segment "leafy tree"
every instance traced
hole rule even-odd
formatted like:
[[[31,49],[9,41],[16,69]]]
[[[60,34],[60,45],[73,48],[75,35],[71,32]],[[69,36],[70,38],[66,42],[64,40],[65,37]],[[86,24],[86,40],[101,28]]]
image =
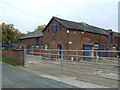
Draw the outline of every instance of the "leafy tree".
[[[33,31],[43,30],[44,29],[46,25],[44,24],[45,25],[37,26],[37,28]]]
[[[2,43],[16,44],[18,43],[18,38],[24,35],[25,34],[21,33],[18,29],[15,29],[13,24],[8,24],[2,23]]]

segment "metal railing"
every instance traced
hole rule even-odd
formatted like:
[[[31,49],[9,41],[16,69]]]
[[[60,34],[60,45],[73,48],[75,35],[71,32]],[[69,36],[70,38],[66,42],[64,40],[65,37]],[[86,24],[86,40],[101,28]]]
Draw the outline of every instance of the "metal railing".
[[[23,51],[25,52],[25,57],[26,59],[26,55],[33,55],[34,58],[35,55],[40,56],[38,55],[42,56],[43,59],[48,59],[48,61],[45,61],[46,63],[55,64],[57,63],[52,63],[51,61],[52,59],[56,60],[60,62],[58,68],[62,70],[66,70],[68,71],[75,72],[79,73],[93,76],[97,76],[108,79],[115,80],[120,80],[118,77],[119,73],[120,74],[119,70],[118,70],[120,66],[118,62],[119,62],[118,52],[119,54],[120,52],[120,51],[116,51],[102,50],[66,50],[50,49],[40,49],[36,50],[30,50],[28,53],[28,50]],[[101,73],[98,72],[102,71],[101,72],[109,73],[113,73],[115,75],[111,77],[108,76],[105,76]],[[89,53],[89,55],[84,55],[84,53]],[[90,73],[88,72],[90,71],[91,71],[91,70],[95,72]],[[108,69],[105,67],[107,66],[111,67]],[[67,69],[65,68],[69,67],[72,69]],[[86,70],[88,70],[89,70],[89,71],[87,72],[83,72]],[[106,57],[106,53],[108,54]],[[90,67],[88,66],[91,65]],[[55,68],[54,66],[53,68]],[[83,68],[84,70],[82,70]],[[26,60],[25,61],[26,63]]]

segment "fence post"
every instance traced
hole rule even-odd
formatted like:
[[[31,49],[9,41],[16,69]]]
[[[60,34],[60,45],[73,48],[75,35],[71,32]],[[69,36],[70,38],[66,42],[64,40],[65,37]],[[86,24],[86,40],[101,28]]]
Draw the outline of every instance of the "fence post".
[[[61,53],[61,58],[60,59],[61,61],[60,66],[60,70],[63,70],[64,63],[63,58],[62,51],[60,49]],[[59,52],[59,51],[58,50],[58,52]]]
[[[50,53],[50,49],[49,52],[49,60],[50,62],[50,57],[51,57]]]
[[[98,73],[97,74],[98,69],[97,71],[98,67],[98,60],[99,58],[97,50],[96,53],[96,77]]]

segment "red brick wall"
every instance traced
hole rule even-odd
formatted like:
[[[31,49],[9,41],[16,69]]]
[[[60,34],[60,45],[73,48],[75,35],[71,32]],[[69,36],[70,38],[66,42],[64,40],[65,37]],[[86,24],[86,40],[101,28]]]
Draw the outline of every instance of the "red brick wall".
[[[113,50],[113,45],[116,45],[117,47],[118,42],[117,42],[115,37],[113,35],[113,43],[110,43],[109,40],[109,36],[105,35],[98,34],[87,32],[82,33],[82,31],[72,30],[64,28],[64,27],[57,22],[58,21],[53,20],[46,29],[43,33],[43,44],[45,49],[45,43],[49,43],[49,48],[52,49],[58,49],[58,44],[62,44],[62,49],[69,50],[83,50],[83,44],[95,44],[95,42],[98,42],[100,46],[103,46],[104,48],[104,50],[106,50],[106,46],[109,46],[109,50]],[[58,29],[57,27],[57,32],[53,33],[51,29],[52,25],[57,25]],[[116,56],[116,53],[113,54],[115,55],[109,53],[110,56]],[[67,34],[67,30],[71,31],[69,32],[71,33]],[[83,55],[83,52],[82,52],[80,53],[79,54],[79,55]],[[72,42],[72,44],[69,44],[69,42]],[[76,34],[73,33],[76,32]],[[105,53],[104,55],[106,55]]]
[[[36,38],[29,38],[21,40],[21,43],[20,44],[25,46],[32,45],[36,45]]]
[[[45,46],[45,43],[49,42],[50,46],[50,49],[57,49],[58,48],[58,44],[61,43],[62,43],[62,45],[63,49],[67,49],[67,36],[66,29],[61,25],[58,24],[60,23],[57,23],[54,19],[49,26],[50,27],[47,27],[44,33],[43,38],[43,43]],[[56,33],[53,33],[51,29],[52,24],[53,25],[57,25],[58,27],[58,29]],[[61,30],[60,28],[61,26]]]
[[[36,48],[36,38],[25,38],[27,39],[23,39],[19,40],[19,46],[30,46],[31,49],[31,46],[35,46]],[[40,37],[40,43],[39,47],[41,48],[41,45],[43,41],[41,40],[44,38]],[[20,42],[21,40],[21,44]],[[38,45],[37,44],[37,46],[38,46]]]
[[[7,57],[13,59],[17,61],[22,65],[24,65],[24,50],[2,50],[2,56]]]
[[[113,36],[112,40],[113,39],[111,44],[110,42],[110,33],[112,33],[112,30],[109,30],[107,31],[109,36],[108,35],[108,40],[107,40],[109,48],[109,50],[117,50],[117,46],[120,45],[120,41],[119,43],[120,39],[120,38],[116,37],[113,35]],[[113,46],[116,46],[116,49],[113,49]]]
[[[115,37],[115,44],[116,42],[119,46],[120,44],[120,37]]]
[[[82,35],[82,31],[72,30],[68,30],[71,32],[68,34],[67,35],[67,30],[69,29],[65,29],[64,27],[54,20],[50,23],[50,24],[46,29],[44,32],[43,39],[43,44],[47,43],[48,42],[49,42],[50,48],[51,49],[56,49],[58,48],[58,44],[60,43],[62,44],[62,48],[65,49],[70,49],[68,50],[72,49],[77,50],[75,49],[80,50],[84,49],[83,48],[83,45],[81,44],[94,44],[94,42],[100,42],[100,46],[101,45],[105,46],[108,45],[108,37],[104,35],[94,34],[95,33],[84,32]],[[55,33],[52,32],[51,27],[53,25],[57,25],[58,27],[57,32]],[[70,44],[69,46],[68,42],[72,42],[71,46]],[[76,34],[73,33],[76,32]]]
[[[68,45],[69,50],[70,49],[77,50],[75,49],[82,50],[83,48],[83,44],[95,44],[95,42],[100,42],[100,46],[103,45],[101,46],[105,46],[109,43],[106,42],[107,38],[107,36],[103,35],[96,34],[87,32],[84,32],[83,35],[81,31],[70,30],[70,34],[68,36],[68,43],[70,41],[73,43],[70,45]],[[76,32],[76,34],[73,33]]]

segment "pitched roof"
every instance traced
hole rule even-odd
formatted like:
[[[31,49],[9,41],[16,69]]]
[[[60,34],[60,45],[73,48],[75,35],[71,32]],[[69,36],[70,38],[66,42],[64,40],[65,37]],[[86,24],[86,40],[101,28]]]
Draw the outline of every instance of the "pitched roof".
[[[95,33],[103,34],[104,35],[108,35],[105,30],[106,29],[96,27],[88,24],[84,22],[79,22],[81,23],[76,22],[63,19],[57,18],[58,17],[53,17],[49,23],[48,24],[54,19],[59,23],[64,26],[64,27],[68,29],[72,29],[81,31],[85,31]],[[46,28],[47,26],[48,26],[47,24]],[[45,29],[43,31],[46,29],[45,27]]]
[[[19,39],[23,39],[30,38],[43,36],[43,34],[41,30],[37,30],[39,31],[32,32],[25,35],[19,38]]]

